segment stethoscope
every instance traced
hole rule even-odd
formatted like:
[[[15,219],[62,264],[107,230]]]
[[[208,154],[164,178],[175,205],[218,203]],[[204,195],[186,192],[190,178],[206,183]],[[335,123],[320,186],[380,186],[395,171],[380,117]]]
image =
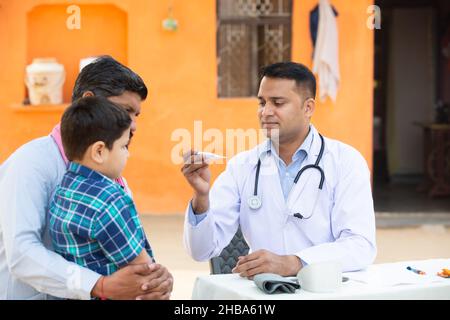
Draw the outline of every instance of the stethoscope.
[[[325,175],[323,169],[319,166],[319,162],[320,162],[323,155],[325,142],[321,134],[319,134],[321,141],[321,146],[319,154],[316,160],[315,164],[307,165],[300,169],[297,174],[294,180],[294,184],[298,184],[297,183],[301,176],[306,170],[311,169],[317,169],[320,173],[321,177],[318,189],[322,191],[323,184],[325,179]],[[255,180],[254,191],[253,195],[249,197],[247,201],[248,205],[251,209],[255,210],[259,209],[262,205],[262,200],[258,193],[258,184],[261,165],[261,159],[259,159],[257,165]],[[302,219],[309,219],[313,214],[314,210],[308,217],[304,217],[301,213],[294,213],[293,216]]]

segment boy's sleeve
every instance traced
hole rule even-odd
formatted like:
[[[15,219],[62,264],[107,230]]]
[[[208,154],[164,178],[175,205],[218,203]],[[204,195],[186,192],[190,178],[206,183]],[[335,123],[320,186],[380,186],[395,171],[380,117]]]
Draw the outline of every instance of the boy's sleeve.
[[[136,258],[145,247],[146,239],[143,229],[138,217],[132,200],[124,196],[120,196],[111,203],[103,212],[99,214],[96,220],[95,237],[107,258],[120,268],[126,265]]]

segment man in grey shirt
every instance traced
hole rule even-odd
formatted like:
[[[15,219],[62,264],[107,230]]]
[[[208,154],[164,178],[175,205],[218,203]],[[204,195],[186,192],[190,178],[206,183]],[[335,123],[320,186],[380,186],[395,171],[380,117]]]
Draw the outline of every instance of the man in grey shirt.
[[[47,299],[53,297],[73,299],[88,299],[96,297],[106,297],[110,299],[169,299],[173,286],[173,278],[166,268],[157,263],[128,266],[99,281],[101,275],[66,260],[53,251],[48,231],[48,210],[55,188],[60,182],[66,170],[67,163],[60,137],[58,124],[50,135],[33,140],[22,146],[11,155],[0,167],[0,299]],[[88,96],[103,96],[125,108],[132,118],[131,130],[133,134],[136,129],[136,117],[140,114],[141,102],[147,98],[147,89],[142,79],[130,69],[108,56],[103,56],[83,68],[76,81],[73,93],[72,100]],[[118,182],[131,195],[125,180],[121,178]]]

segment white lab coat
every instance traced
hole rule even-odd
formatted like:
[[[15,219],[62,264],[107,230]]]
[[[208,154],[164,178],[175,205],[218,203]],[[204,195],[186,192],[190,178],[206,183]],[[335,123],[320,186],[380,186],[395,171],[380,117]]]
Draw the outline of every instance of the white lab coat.
[[[256,168],[260,146],[237,155],[230,160],[225,171],[218,177],[210,191],[210,206],[205,219],[193,226],[186,215],[184,230],[184,241],[187,251],[195,260],[204,261],[219,255],[224,247],[228,245],[240,225],[244,236],[252,252],[261,249],[265,249],[280,255],[296,255],[307,264],[330,260],[340,260],[344,271],[349,271],[362,269],[371,264],[376,256],[375,227],[375,220],[368,165],[359,152],[350,146],[335,140],[325,138],[324,153],[320,165],[326,175],[322,191],[317,192],[321,174],[315,169],[306,170],[298,182],[292,189],[286,203],[282,191],[277,167],[273,156],[263,157],[258,189],[258,193],[262,198],[262,207],[256,211],[248,207],[247,200],[253,194]],[[319,152],[321,144],[317,130],[312,125],[313,139],[310,151],[302,165],[314,164]],[[313,215],[308,219],[300,219],[293,216],[297,211],[308,218],[317,195],[317,200]],[[189,214],[189,204],[185,215]]]

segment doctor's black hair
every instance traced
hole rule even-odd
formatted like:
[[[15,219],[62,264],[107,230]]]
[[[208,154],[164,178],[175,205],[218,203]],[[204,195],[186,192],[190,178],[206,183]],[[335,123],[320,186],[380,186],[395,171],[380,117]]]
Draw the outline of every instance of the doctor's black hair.
[[[146,85],[139,75],[110,56],[105,55],[99,57],[91,63],[85,66],[81,71],[76,80],[73,91],[72,97],[72,101],[74,101],[81,98],[85,92],[89,91],[93,92],[95,96],[101,96],[105,97],[118,96],[122,95],[126,91],[134,92],[138,94],[142,100],[146,99],[148,92]]]
[[[62,117],[61,124],[61,134],[64,150],[67,157],[70,161],[83,159],[86,150],[94,143],[98,141],[104,142],[108,150],[112,149],[114,144],[131,125],[131,119],[128,113],[125,109],[103,97],[97,96],[92,97],[87,97],[79,99],[74,102],[67,108]]]
[[[316,98],[316,79],[313,73],[304,65],[299,63],[291,62],[280,62],[273,64],[269,65],[262,68],[260,72],[260,84],[263,77],[273,78],[277,78],[295,80],[298,87],[302,88],[307,90],[311,96],[307,98]]]

